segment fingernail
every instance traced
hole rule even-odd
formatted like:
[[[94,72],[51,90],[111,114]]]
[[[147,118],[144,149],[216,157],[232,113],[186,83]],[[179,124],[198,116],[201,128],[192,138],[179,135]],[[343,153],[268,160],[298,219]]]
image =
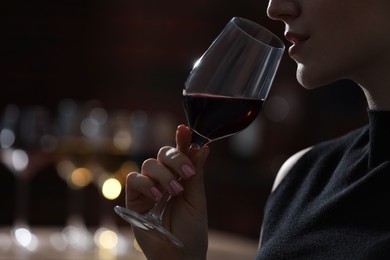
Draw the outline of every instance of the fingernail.
[[[183,175],[187,178],[191,177],[191,176],[195,175],[195,170],[190,165],[184,164],[181,168]]]
[[[176,180],[173,180],[170,182],[170,186],[172,190],[175,194],[177,194],[183,191],[184,189],[182,185],[177,181]]]
[[[155,199],[157,200],[161,199],[163,195],[160,191],[160,190],[155,187],[152,187],[151,190],[150,190]]]

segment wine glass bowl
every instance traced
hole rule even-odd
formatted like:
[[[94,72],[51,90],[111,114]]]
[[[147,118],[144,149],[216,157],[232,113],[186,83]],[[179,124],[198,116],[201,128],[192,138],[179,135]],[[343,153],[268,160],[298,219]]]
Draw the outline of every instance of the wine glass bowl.
[[[193,143],[203,145],[215,140],[234,134],[247,127],[256,117],[260,110],[262,105],[268,94],[284,51],[284,45],[281,40],[266,29],[255,23],[244,18],[234,17],[226,26],[222,32],[203,55],[195,64],[185,84],[183,91],[184,105],[188,123],[193,132]]]
[[[192,145],[201,146],[205,145],[211,142],[234,134],[242,130],[251,124],[258,114],[262,106],[263,100],[252,98],[240,98],[224,96],[200,94],[187,94],[183,96],[188,123],[192,131]],[[220,113],[222,109],[225,113]]]
[[[220,34],[203,55],[195,64],[185,83],[183,91],[183,101],[188,123],[192,131],[192,145],[201,146],[218,139],[229,136],[242,130],[251,124],[261,109],[263,103],[267,96],[274,78],[284,50],[283,42],[271,32],[251,21],[235,16],[225,27]],[[117,214],[134,226],[142,229],[155,231],[174,245],[178,247],[183,247],[182,241],[163,226],[162,222],[164,210],[171,197],[167,192],[147,214],[143,215],[128,209],[118,206],[114,208]]]

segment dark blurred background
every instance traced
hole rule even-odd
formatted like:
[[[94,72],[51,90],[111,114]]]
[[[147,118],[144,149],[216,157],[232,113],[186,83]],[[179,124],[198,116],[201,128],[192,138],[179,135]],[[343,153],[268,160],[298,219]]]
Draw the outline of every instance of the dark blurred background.
[[[128,224],[114,215],[112,208],[116,204],[124,205],[124,191],[110,199],[102,194],[103,184],[109,179],[118,180],[122,185],[126,172],[137,168],[144,159],[154,156],[159,146],[172,145],[176,126],[185,121],[181,97],[183,84],[195,60],[202,54],[232,16],[241,16],[256,21],[283,38],[283,24],[268,19],[265,13],[268,1],[242,0],[137,1],[131,0],[79,0],[31,1],[7,0],[2,2],[0,10],[0,70],[1,152],[2,165],[0,169],[0,226],[11,226],[20,221],[31,226],[65,226],[75,214],[88,226],[98,226],[108,219],[120,226]],[[341,134],[366,122],[366,106],[361,92],[353,83],[346,81],[338,82],[326,88],[308,91],[299,86],[295,79],[295,63],[285,55],[263,111],[250,129],[237,136],[211,144],[211,152],[206,169],[206,183],[209,212],[209,224],[212,229],[227,231],[253,239],[258,238],[262,220],[263,208],[271,188],[274,177],[283,161],[298,150]]]

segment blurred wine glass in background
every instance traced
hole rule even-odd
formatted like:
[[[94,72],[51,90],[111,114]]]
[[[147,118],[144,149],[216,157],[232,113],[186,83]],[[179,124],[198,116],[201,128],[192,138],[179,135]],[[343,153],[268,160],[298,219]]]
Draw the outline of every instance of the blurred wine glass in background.
[[[137,163],[131,160],[131,153],[132,143],[130,115],[127,111],[113,112],[109,113],[98,101],[94,100],[80,104],[68,99],[61,102],[57,119],[58,129],[58,148],[56,152],[56,162],[58,174],[65,180],[69,188],[68,205],[69,209],[67,225],[62,232],[64,240],[70,248],[81,251],[90,250],[94,247],[111,251],[125,251],[126,247],[123,236],[118,232],[116,222],[112,211],[113,203],[122,193],[127,173],[137,168]],[[90,231],[87,227],[85,219],[86,215],[98,220],[96,232]],[[92,199],[86,195],[92,191],[95,195]]]
[[[82,110],[74,100],[70,99],[63,99],[58,106],[57,125],[57,130],[58,146],[55,153],[55,161],[58,174],[64,180],[68,186],[68,197],[67,201],[68,213],[66,224],[62,231],[62,238],[69,248],[79,251],[84,251],[91,250],[93,246],[93,242],[92,235],[87,228],[84,217],[86,202],[86,187],[92,183],[93,179],[93,175],[90,169],[84,167],[87,151],[84,143],[85,141],[82,136],[83,118]]]
[[[55,148],[56,144],[56,140],[52,133],[51,113],[44,107],[40,106],[27,107],[22,109],[12,104],[6,106],[3,112],[2,117],[0,137],[1,147],[1,162],[15,175],[16,179],[14,211],[14,221],[11,236],[16,244],[33,252],[38,247],[38,238],[31,232],[29,223],[30,205],[29,199],[30,195],[30,181],[39,170],[51,162],[50,154]]]

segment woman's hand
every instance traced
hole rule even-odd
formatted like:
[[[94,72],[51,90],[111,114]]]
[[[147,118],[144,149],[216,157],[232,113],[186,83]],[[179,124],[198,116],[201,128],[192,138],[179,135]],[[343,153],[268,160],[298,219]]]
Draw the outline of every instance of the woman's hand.
[[[134,231],[137,241],[148,259],[206,259],[208,241],[207,234],[207,210],[203,179],[203,166],[208,154],[208,147],[196,148],[190,148],[191,138],[191,133],[189,128],[181,124],[176,131],[176,148],[170,147],[164,147],[160,149],[156,158],[145,160],[141,169],[141,173],[132,172],[127,176],[126,193],[126,207],[139,213],[146,213],[163,195],[163,193],[168,192],[174,196],[168,205],[164,213],[164,226],[180,239],[184,244],[184,248],[176,248],[169,242],[152,232],[134,228]],[[178,181],[179,177],[183,180]]]

